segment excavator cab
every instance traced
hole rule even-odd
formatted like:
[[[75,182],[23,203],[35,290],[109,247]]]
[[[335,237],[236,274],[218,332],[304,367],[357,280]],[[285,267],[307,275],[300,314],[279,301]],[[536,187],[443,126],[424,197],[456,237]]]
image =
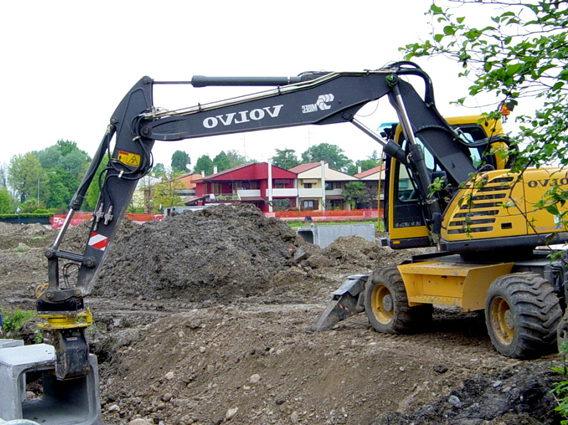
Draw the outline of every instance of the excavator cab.
[[[385,226],[390,238],[384,243],[394,249],[400,249],[433,246],[425,218],[423,205],[426,201],[417,186],[411,170],[395,158],[390,157],[385,160],[386,167],[385,174]],[[505,168],[511,160],[504,155],[508,150],[508,140],[504,137],[501,122],[485,120],[481,115],[447,118],[448,123],[455,129],[462,139],[461,147],[470,158],[476,169],[492,170]],[[447,184],[447,177],[437,159],[417,137],[416,142],[421,145],[424,152],[425,160],[433,186],[431,196],[437,196],[441,204],[445,207],[453,196],[458,188]],[[405,140],[401,125],[394,125],[390,134],[395,142],[400,145],[404,152],[408,154],[410,144]]]

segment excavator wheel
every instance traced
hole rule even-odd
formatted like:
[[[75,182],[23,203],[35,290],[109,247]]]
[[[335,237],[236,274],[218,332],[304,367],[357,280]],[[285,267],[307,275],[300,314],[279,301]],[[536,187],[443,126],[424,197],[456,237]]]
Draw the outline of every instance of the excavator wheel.
[[[417,331],[432,320],[433,305],[426,305],[409,307],[405,287],[401,275],[396,267],[386,267],[374,271],[365,288],[365,310],[370,323],[376,331],[384,333],[411,333]]]
[[[549,282],[538,274],[524,272],[504,275],[494,281],[488,291],[487,296],[485,313],[488,332],[495,349],[500,353],[509,357],[521,359],[533,358],[554,351],[556,347],[556,334],[558,325],[561,319],[562,313],[558,298],[555,290]]]

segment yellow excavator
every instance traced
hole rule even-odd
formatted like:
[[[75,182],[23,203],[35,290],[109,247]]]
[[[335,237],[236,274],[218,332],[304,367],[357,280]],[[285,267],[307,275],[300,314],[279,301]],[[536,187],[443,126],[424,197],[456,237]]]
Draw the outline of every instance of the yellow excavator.
[[[517,174],[509,170],[511,158],[503,154],[508,143],[499,123],[478,116],[448,121],[437,112],[431,78],[412,62],[397,62],[380,69],[355,72],[307,72],[295,77],[213,77],[195,76],[188,82],[163,82],[144,77],[134,85],[116,108],[92,162],[70,205],[69,213],[52,246],[45,251],[48,262],[48,284],[37,289],[37,312],[45,321],[43,325],[49,349],[18,347],[18,356],[0,353],[0,374],[10,375],[10,387],[3,385],[0,394],[0,419],[39,418],[43,424],[97,424],[102,422],[97,401],[96,360],[89,354],[85,330],[94,320],[83,299],[89,295],[139,180],[152,170],[152,149],[155,141],[175,141],[224,134],[305,125],[352,124],[381,145],[386,158],[385,220],[389,236],[383,243],[395,249],[430,247],[434,252],[414,257],[396,267],[380,268],[370,275],[351,276],[334,295],[334,299],[312,329],[322,330],[355,312],[365,311],[373,327],[380,332],[399,333],[415,331],[432,318],[433,305],[455,305],[466,311],[485,311],[488,330],[495,348],[506,356],[522,358],[534,357],[555,347],[557,329],[565,305],[566,267],[562,256],[552,261],[549,250],[538,248],[568,241],[568,232],[552,215],[534,205],[551,189],[568,190],[568,176],[560,169],[529,169]],[[195,87],[218,86],[271,86],[267,90],[232,99],[176,110],[157,109],[153,104],[153,87],[158,84],[185,84]],[[82,252],[68,252],[59,248],[75,212],[79,210],[99,167],[107,164],[97,181],[101,190],[93,222]],[[363,106],[386,96],[398,116],[399,125],[388,131],[386,137],[366,127],[355,115]],[[53,369],[44,373],[44,399],[22,403],[20,379],[25,370],[47,370],[53,362]],[[68,275],[69,264],[75,264],[78,271],[75,281]],[[421,95],[413,88],[416,81],[425,89]]]
[[[386,333],[413,333],[425,328],[432,319],[433,305],[456,306],[463,310],[484,312],[488,333],[496,350],[506,356],[523,359],[536,357],[557,349],[557,340],[566,341],[565,326],[559,326],[565,305],[566,267],[563,251],[549,247],[566,241],[566,227],[545,209],[549,191],[568,190],[568,174],[559,168],[526,169],[522,172],[511,172],[510,168],[515,157],[504,153],[508,151],[508,140],[503,134],[501,122],[484,120],[480,115],[446,119],[469,143],[469,154],[477,171],[455,188],[437,184],[445,179],[445,172],[429,149],[423,149],[431,184],[429,193],[421,192],[416,182],[416,173],[397,158],[386,158],[385,221],[388,238],[381,242],[394,249],[434,247],[434,252],[414,256],[396,267],[380,267],[371,274],[350,276],[334,294],[325,311],[310,329],[316,331],[329,329],[342,319],[364,311],[375,330]],[[424,139],[418,135],[413,142],[406,137],[403,127],[398,124],[390,134],[397,144],[410,155],[413,144],[421,145]],[[429,217],[422,214],[427,203],[438,202],[444,207]]]

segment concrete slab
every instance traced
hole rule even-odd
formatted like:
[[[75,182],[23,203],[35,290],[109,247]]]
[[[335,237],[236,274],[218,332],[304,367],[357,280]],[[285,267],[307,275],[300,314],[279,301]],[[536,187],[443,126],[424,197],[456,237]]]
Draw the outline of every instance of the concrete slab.
[[[360,236],[367,240],[374,242],[375,240],[375,226],[372,224],[351,224],[347,225],[314,225],[307,227],[301,227],[297,230],[297,234],[303,238],[307,242],[318,245],[323,249],[332,243],[338,238],[342,236]]]

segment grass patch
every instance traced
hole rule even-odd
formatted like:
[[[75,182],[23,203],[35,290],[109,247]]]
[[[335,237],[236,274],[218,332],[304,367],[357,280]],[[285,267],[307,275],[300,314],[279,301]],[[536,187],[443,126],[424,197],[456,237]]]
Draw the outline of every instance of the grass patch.
[[[16,309],[11,311],[2,311],[2,316],[4,329],[6,333],[10,333],[19,331],[23,326],[26,322],[35,317],[36,312],[32,310],[26,310]]]

